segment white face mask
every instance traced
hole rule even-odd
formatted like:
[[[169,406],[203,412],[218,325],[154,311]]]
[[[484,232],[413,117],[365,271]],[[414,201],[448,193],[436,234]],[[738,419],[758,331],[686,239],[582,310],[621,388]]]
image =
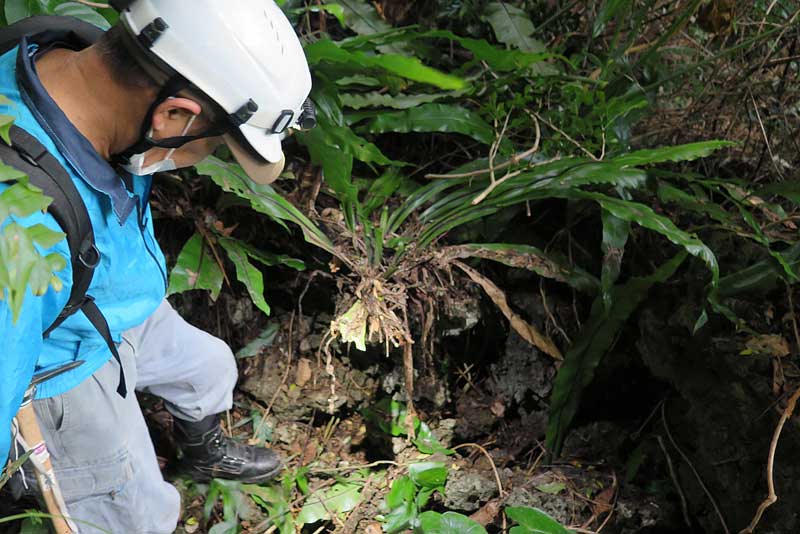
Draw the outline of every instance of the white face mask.
[[[173,148],[168,151],[164,159],[144,167],[146,152],[133,155],[129,158],[129,162],[121,167],[133,175],[142,176],[149,175],[158,172],[163,172],[178,169],[172,157],[177,148]],[[186,135],[198,115],[192,115],[179,136]],[[151,137],[153,132],[151,128],[147,135]]]

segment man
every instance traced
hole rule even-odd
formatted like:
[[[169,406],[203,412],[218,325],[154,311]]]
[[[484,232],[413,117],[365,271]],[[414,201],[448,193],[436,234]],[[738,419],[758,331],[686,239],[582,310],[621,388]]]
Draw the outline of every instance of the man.
[[[214,476],[259,483],[277,475],[282,462],[270,449],[245,446],[222,435],[218,415],[231,407],[236,368],[231,351],[224,342],[187,324],[164,299],[167,275],[164,259],[155,241],[148,201],[153,172],[194,165],[224,141],[250,177],[263,184],[273,180],[284,166],[279,137],[300,119],[312,83],[302,48],[288,20],[272,0],[214,1],[138,0],[116,3],[123,10],[120,23],[91,45],[70,32],[47,31],[28,36],[0,59],[0,93],[11,101],[0,112],[15,117],[15,124],[33,135],[66,168],[88,209],[100,258],[89,291],[108,323],[118,351],[120,363],[84,314],[71,315],[44,339],[42,333],[65,306],[72,282],[70,267],[58,274],[65,288],[38,297],[27,293],[19,321],[12,323],[6,301],[0,301],[0,338],[5,342],[0,364],[0,428],[8,429],[32,374],[80,359],[84,364],[39,386],[35,408],[71,516],[114,533],[173,533],[180,510],[178,491],[163,480],[134,389],[162,396],[174,418],[186,470],[202,481]],[[26,226],[40,223],[59,229],[51,215],[39,214],[17,221]],[[6,458],[10,447],[6,431],[0,431],[0,458]],[[70,259],[67,244],[62,242],[42,253],[57,252]],[[81,523],[82,533],[93,530]]]

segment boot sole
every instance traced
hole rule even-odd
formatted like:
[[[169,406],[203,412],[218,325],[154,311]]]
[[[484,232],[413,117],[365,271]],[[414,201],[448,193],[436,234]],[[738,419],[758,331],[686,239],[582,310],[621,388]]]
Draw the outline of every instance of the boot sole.
[[[197,482],[206,483],[215,478],[226,480],[232,480],[247,484],[256,484],[266,482],[276,477],[282,471],[284,466],[281,464],[273,470],[258,476],[246,478],[237,477],[232,475],[226,476],[226,473],[220,473],[216,476],[203,472],[198,471],[194,469],[180,469],[180,472]]]

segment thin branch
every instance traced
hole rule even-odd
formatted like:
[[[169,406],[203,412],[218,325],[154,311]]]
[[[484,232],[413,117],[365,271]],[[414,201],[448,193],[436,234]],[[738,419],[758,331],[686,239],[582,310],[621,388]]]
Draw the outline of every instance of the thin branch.
[[[487,188],[472,201],[472,205],[476,205],[483,201],[494,189],[503,183],[535,167],[551,163],[560,160],[561,156],[556,156],[556,157],[530,165],[524,169],[506,173],[501,179],[491,183]]]
[[[493,192],[495,188],[508,180],[517,176],[521,174],[524,170],[516,170],[518,171],[509,172],[504,175],[500,180],[495,180],[493,177],[487,188],[472,200],[471,203],[473,206],[478,204],[485,200],[487,196]]]
[[[546,124],[555,131],[563,136],[569,141],[573,144],[594,161],[599,161],[597,157],[585,148],[577,141],[570,136],[565,132],[546,119],[541,116],[537,113],[528,112]]]
[[[659,445],[666,459],[669,473],[680,500],[682,514],[687,527],[691,528],[691,521],[689,515],[687,501],[676,472],[671,458],[664,443],[662,436],[656,436]]]
[[[538,143],[532,147],[511,157],[511,158],[493,167],[495,171],[501,170],[505,168],[519,163],[538,151]],[[453,179],[473,177],[490,173],[491,169],[486,168],[468,172],[453,174],[429,174],[425,175],[425,179]]]
[[[497,165],[493,165],[493,159],[490,159],[490,166],[491,167],[463,173],[451,174],[429,174],[425,175],[425,179],[454,179],[478,176],[485,174],[490,174],[494,171],[501,170],[525,160],[538,151],[541,138],[541,132],[539,123],[534,116],[536,135],[534,145],[530,148],[513,156],[509,159],[502,163]],[[505,125],[503,131],[505,131]]]
[[[771,146],[767,132],[760,116],[757,104],[751,92],[750,97],[752,102],[761,131],[765,141],[766,147],[769,153],[771,161],[779,177],[784,178],[780,170]]]
[[[665,402],[661,407],[662,423],[668,438],[673,446],[687,464],[697,479],[699,484],[711,503],[719,519],[725,533],[726,534],[730,534],[730,531],[724,518],[715,500],[694,466],[686,454],[682,451],[673,437],[667,423],[665,407],[667,406]]]

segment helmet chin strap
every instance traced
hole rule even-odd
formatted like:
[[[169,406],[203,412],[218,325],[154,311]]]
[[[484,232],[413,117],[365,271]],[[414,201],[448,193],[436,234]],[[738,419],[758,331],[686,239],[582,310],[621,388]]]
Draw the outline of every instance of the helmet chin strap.
[[[112,163],[119,165],[127,164],[132,156],[145,152],[153,148],[177,149],[194,140],[218,136],[224,133],[223,128],[213,127],[198,135],[186,136],[179,136],[156,140],[149,135],[151,128],[153,116],[157,107],[162,103],[182,90],[190,86],[183,77],[177,76],[168,80],[160,90],[156,98],[150,106],[147,112],[141,127],[139,140],[122,152],[112,155]]]

